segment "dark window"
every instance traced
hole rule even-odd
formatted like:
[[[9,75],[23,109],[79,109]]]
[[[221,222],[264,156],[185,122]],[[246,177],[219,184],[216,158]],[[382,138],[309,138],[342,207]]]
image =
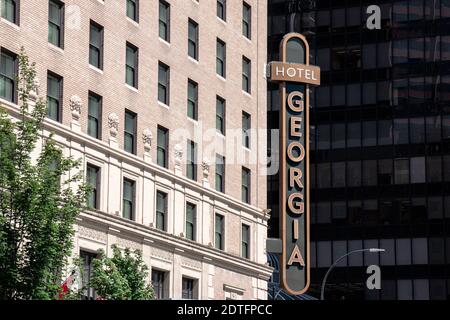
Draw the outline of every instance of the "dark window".
[[[155,294],[155,298],[159,300],[167,298],[166,297],[166,283],[167,273],[165,272],[160,271],[156,270],[152,270],[152,285],[154,289]]]
[[[225,135],[226,125],[226,104],[225,100],[218,96],[216,98],[216,127],[217,131],[224,135]]]
[[[170,96],[169,91],[170,93],[170,68],[166,65],[160,62],[159,64],[158,79],[158,100],[162,103],[166,105],[170,104],[169,98]]]
[[[138,88],[138,52],[139,52],[138,48],[131,44],[127,42],[126,47],[126,83],[130,86],[135,87],[133,88]]]
[[[224,218],[222,215],[216,214],[215,217],[215,248],[220,250],[224,250]]]
[[[242,136],[243,146],[247,148],[250,148],[251,134],[250,132],[251,128],[251,115],[245,112],[243,112],[242,117]]]
[[[127,16],[131,19],[136,22],[139,22],[139,0],[127,0],[127,5],[126,10]]]
[[[82,265],[81,285],[82,287],[82,300],[96,300],[96,293],[94,289],[89,287],[88,286],[91,280],[93,272],[93,260],[97,258],[97,255],[93,253],[87,252],[80,250],[80,258]]]
[[[135,210],[135,182],[131,180],[125,178],[123,181],[123,218],[130,220],[134,220]]]
[[[48,72],[47,85],[47,114],[48,118],[57,121],[62,122],[62,112],[61,108],[62,104],[63,79],[63,78],[55,74]]]
[[[87,204],[88,208],[95,209],[99,209],[100,187],[100,168],[90,164],[88,164],[87,167],[87,173],[86,171],[87,179],[86,177],[87,183],[91,188],[87,198]]]
[[[102,115],[102,97],[91,92],[89,92],[88,109],[88,135],[92,137],[97,139],[101,139]]]
[[[218,17],[223,20],[226,21],[226,0],[217,0],[217,17]]]
[[[198,24],[194,21],[190,19],[189,18],[188,27],[188,55],[192,58],[196,60],[198,60],[198,56],[199,52],[198,53],[199,43],[199,35]]]
[[[170,42],[170,6],[167,2],[160,0],[159,5],[159,37],[164,40],[168,42]]]
[[[218,155],[216,155],[216,166],[215,183],[215,187],[217,191],[221,192],[225,192],[225,157]]]
[[[218,39],[217,38],[217,42],[216,63],[216,73],[224,78],[226,78],[226,45],[222,40]]]
[[[19,23],[20,2],[20,0],[3,0],[1,3],[2,7],[1,8],[1,17],[13,23],[18,25]]]
[[[243,90],[248,93],[251,93],[251,61],[245,57],[243,57],[242,66],[242,90]]]
[[[54,0],[50,0],[49,3],[48,31],[48,41],[52,44],[58,47],[63,48],[64,21],[64,5],[62,2]]]
[[[195,142],[188,140],[187,145],[187,162],[186,175],[189,179],[193,180],[197,180],[197,145]]]
[[[244,2],[243,5],[243,35],[249,39],[251,39],[251,6],[248,4]]]
[[[157,192],[156,215],[156,228],[162,231],[167,231],[167,221],[168,197],[167,193],[166,193],[159,191]]]
[[[250,204],[251,196],[251,173],[250,169],[244,168],[242,168],[242,194],[242,201],[245,203]]]
[[[196,223],[197,207],[196,205],[191,203],[187,203],[186,208],[186,238],[190,240],[195,241],[196,239]]]
[[[104,32],[104,28],[95,22],[91,21],[90,28],[90,32],[89,63],[93,66],[99,69],[103,69],[103,54]]]
[[[136,149],[137,127],[137,115],[134,113],[130,111],[126,110],[125,113],[125,121],[124,142],[124,150],[129,153],[136,154]]]
[[[196,286],[196,281],[193,279],[191,279],[183,277],[182,280],[182,299],[191,300],[196,299],[196,294],[195,290]]]
[[[241,244],[242,244],[241,250],[241,254],[243,258],[250,258],[250,226],[243,224],[242,227],[242,240]]]
[[[169,137],[169,133],[168,129],[164,128],[165,127],[158,126],[157,143],[157,164],[162,167],[167,168],[168,168],[168,154],[167,149],[168,151]]]
[[[188,82],[188,97],[187,101],[188,105],[187,107],[188,109],[187,113],[189,118],[196,120],[198,119],[198,84],[195,82],[189,79]]]
[[[17,56],[7,51],[2,49],[1,51],[0,70],[0,97],[10,102],[17,103],[17,90],[16,77],[18,73],[18,65]]]

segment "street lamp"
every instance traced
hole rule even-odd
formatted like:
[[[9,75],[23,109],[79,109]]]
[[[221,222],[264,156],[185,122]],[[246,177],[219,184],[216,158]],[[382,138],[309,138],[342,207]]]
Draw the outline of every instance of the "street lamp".
[[[324,293],[326,282],[328,277],[331,272],[341,260],[352,254],[362,252],[367,252],[374,253],[385,252],[385,249],[375,248],[371,248],[367,249],[360,249],[351,251],[337,259],[330,267],[325,275],[325,276],[322,282],[321,289],[321,296],[320,300],[324,300]]]

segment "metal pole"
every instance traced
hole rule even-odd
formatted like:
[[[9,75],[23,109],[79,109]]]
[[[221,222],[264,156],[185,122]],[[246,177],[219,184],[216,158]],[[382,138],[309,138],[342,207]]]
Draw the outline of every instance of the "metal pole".
[[[373,248],[369,248],[371,249],[360,249],[351,251],[337,259],[330,267],[325,275],[325,276],[322,282],[321,289],[321,293],[320,300],[324,300],[324,294],[326,282],[329,275],[339,262],[348,256],[355,253],[364,252],[378,253],[379,252],[385,252],[385,249]]]

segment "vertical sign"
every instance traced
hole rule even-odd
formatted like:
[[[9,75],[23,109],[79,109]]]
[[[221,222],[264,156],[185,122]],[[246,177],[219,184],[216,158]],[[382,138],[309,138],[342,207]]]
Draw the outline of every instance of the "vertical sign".
[[[288,293],[296,295],[304,293],[308,290],[310,283],[310,194],[309,187],[310,183],[309,166],[309,85],[320,85],[320,68],[309,65],[309,46],[304,36],[296,33],[289,33],[282,39],[280,50],[281,62],[270,62],[270,81],[280,82],[281,107],[280,112],[280,219],[282,243],[282,257],[280,265],[282,286]]]

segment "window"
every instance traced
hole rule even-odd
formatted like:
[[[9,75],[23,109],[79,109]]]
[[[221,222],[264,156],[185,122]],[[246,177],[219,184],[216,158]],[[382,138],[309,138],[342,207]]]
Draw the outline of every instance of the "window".
[[[182,299],[191,300],[196,299],[195,286],[196,288],[196,281],[193,279],[183,277],[182,280]]]
[[[224,250],[224,218],[222,215],[216,214],[215,217],[215,248],[220,250]]]
[[[251,134],[250,136],[251,124],[251,115],[245,112],[243,112],[242,115],[242,132],[243,138],[242,136],[243,142],[243,146],[247,148],[250,148]]]
[[[103,54],[104,32],[104,28],[95,22],[91,21],[90,26],[90,35],[89,58],[89,63],[93,66],[99,69],[103,69]]]
[[[196,205],[191,203],[187,203],[186,210],[186,231],[185,229],[186,235],[186,239],[188,239],[194,241],[196,240],[196,223],[197,207]]]
[[[225,135],[225,130],[226,130],[225,126],[226,112],[226,104],[225,100],[218,96],[216,98],[216,128],[218,132],[224,135]]]
[[[97,139],[101,139],[101,134],[102,112],[102,97],[91,92],[89,92],[88,105],[88,135],[92,137]]]
[[[15,78],[18,73],[18,65],[17,56],[3,49],[1,50],[0,71],[0,97],[10,102],[17,103],[17,86]]]
[[[47,114],[48,118],[57,121],[61,122],[61,113],[63,80],[61,76],[48,72],[47,83]]]
[[[127,0],[127,5],[126,9],[127,17],[128,17],[134,21],[137,22],[139,22],[139,0]]]
[[[48,42],[58,47],[63,48],[63,42],[64,20],[64,5],[62,2],[54,0],[50,0],[49,3],[48,31]]]
[[[170,42],[170,6],[167,2],[160,0],[159,5],[159,37],[164,40],[168,42]]]
[[[123,218],[130,220],[134,220],[135,208],[135,182],[131,180],[124,178],[123,183]]]
[[[250,204],[251,192],[250,193],[251,185],[251,170],[246,168],[242,168],[242,202],[249,204]]]
[[[215,184],[216,190],[220,192],[225,192],[225,157],[224,157],[220,155],[216,155],[216,167]]]
[[[157,164],[162,167],[167,168],[168,168],[168,155],[167,151],[168,147],[168,139],[169,133],[168,129],[164,128],[165,127],[158,126],[157,143]]]
[[[134,113],[130,111],[126,110],[125,113],[125,121],[124,142],[124,150],[129,153],[136,154],[136,147],[137,125],[137,115]]]
[[[167,217],[168,199],[168,194],[160,191],[157,191],[157,195],[156,214],[156,228],[159,230],[163,231],[167,231]]]
[[[131,44],[127,42],[126,47],[126,84],[127,84],[132,87],[137,88],[138,88],[138,48]]]
[[[167,273],[165,272],[160,271],[156,270],[152,270],[152,285],[154,289],[155,294],[155,298],[158,300],[165,299],[166,297],[166,283]]]
[[[1,17],[13,23],[18,25],[19,23],[19,14],[20,0],[2,0],[1,3]]]
[[[83,293],[82,300],[96,300],[96,293],[93,288],[87,287],[91,280],[93,272],[93,260],[97,258],[97,255],[93,253],[87,252],[80,250],[80,259],[83,267],[82,271],[81,280],[81,285],[83,289]]]
[[[226,0],[217,0],[217,17],[218,17],[224,21],[226,21]]]
[[[250,226],[243,224],[242,227],[242,236],[241,243],[242,245],[241,250],[241,254],[243,258],[247,258],[248,260],[250,257]]]
[[[188,82],[188,97],[187,101],[188,105],[188,109],[187,114],[188,112],[188,117],[194,120],[198,120],[198,84],[195,82],[189,79]]]
[[[187,162],[186,175],[189,179],[193,180],[197,180],[197,145],[195,142],[188,140],[187,145]]]
[[[222,40],[218,39],[217,38],[216,67],[216,73],[224,78],[226,78],[226,45]]]
[[[162,103],[166,105],[170,105],[169,98],[169,94],[170,72],[170,68],[166,65],[160,62],[159,64],[158,79],[158,100]]]
[[[244,2],[243,7],[243,34],[246,38],[251,39],[251,6],[248,4]]]
[[[188,27],[188,56],[196,60],[198,60],[198,53],[199,39],[199,35],[198,24],[194,21],[190,19],[189,18]]]
[[[92,188],[89,193],[87,199],[87,207],[91,209],[99,209],[99,205],[100,185],[100,168],[90,164],[88,164],[86,173],[87,175],[87,184]]]
[[[245,57],[243,57],[242,66],[242,90],[243,90],[248,93],[251,93],[251,61]]]

